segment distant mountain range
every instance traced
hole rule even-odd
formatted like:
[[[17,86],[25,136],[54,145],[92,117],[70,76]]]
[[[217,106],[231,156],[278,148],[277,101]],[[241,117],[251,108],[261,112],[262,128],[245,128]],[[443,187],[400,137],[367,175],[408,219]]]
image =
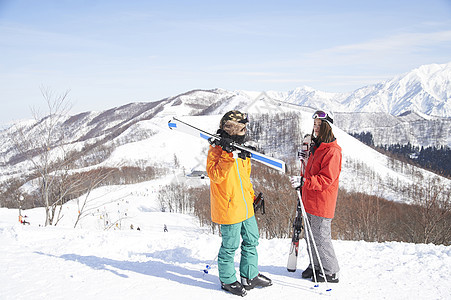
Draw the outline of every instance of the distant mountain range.
[[[350,93],[329,93],[316,90],[309,87],[301,87],[289,92],[267,92],[267,94],[275,99],[298,105],[326,109],[336,112],[359,112],[384,113],[398,116],[409,111],[430,116],[442,117],[447,118],[451,117],[451,63],[439,64],[424,65],[407,73],[399,75],[389,80],[360,88]]]

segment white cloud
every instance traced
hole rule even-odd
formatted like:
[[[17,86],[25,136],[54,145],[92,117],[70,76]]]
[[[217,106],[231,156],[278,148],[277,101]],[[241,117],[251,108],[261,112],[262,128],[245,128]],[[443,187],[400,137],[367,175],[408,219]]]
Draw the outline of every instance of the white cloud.
[[[445,42],[451,42],[451,30],[445,31],[426,33],[411,33],[399,34],[369,41],[361,43],[339,46],[321,52],[323,53],[338,54],[342,53],[365,52],[378,52],[380,51],[389,52],[402,50],[404,52],[408,52],[414,50],[411,48],[423,47],[432,47]]]

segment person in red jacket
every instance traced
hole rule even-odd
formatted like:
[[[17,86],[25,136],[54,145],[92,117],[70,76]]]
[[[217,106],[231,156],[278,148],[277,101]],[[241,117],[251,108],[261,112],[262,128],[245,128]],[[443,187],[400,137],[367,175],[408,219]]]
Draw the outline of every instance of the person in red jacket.
[[[335,283],[339,281],[338,275],[339,267],[331,239],[331,222],[334,216],[338,192],[339,178],[341,170],[342,156],[341,149],[332,131],[333,117],[330,113],[319,110],[313,114],[314,124],[312,134],[312,143],[310,149],[310,153],[305,170],[304,179],[302,183],[292,180],[294,187],[302,186],[302,199],[318,252],[325,274],[320,273],[320,266],[312,243],[310,248],[313,253],[308,253],[313,261],[314,267],[310,264],[302,274],[302,278],[312,278],[315,269],[318,282],[331,282]]]

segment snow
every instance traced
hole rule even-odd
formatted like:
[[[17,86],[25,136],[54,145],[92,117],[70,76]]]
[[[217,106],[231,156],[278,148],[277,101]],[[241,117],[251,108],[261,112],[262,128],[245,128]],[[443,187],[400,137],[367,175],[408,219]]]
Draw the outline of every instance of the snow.
[[[18,209],[0,208],[0,295],[0,299],[178,299],[238,299],[221,290],[215,260],[221,241],[220,237],[199,226],[194,216],[159,211],[158,190],[174,178],[170,177],[131,185],[102,187],[92,192],[88,199],[89,213],[74,230],[73,226],[77,213],[76,200],[69,202],[63,208],[64,216],[57,226],[40,227],[44,220],[44,210],[40,208],[23,211],[31,225],[18,224]],[[340,284],[321,284],[317,287],[309,280],[301,279],[301,272],[308,264],[305,242],[301,242],[299,251],[298,272],[288,273],[286,268],[290,239],[260,239],[258,250],[260,271],[273,280],[273,286],[249,291],[245,299],[284,299],[288,297],[321,299],[450,299],[451,246],[401,243],[397,242],[371,243],[360,241],[333,241],[340,265]],[[113,220],[116,214],[126,215],[119,226],[104,231],[101,216],[108,216]],[[209,181],[197,179],[184,179],[188,185],[204,184]],[[203,271],[206,265],[211,263],[212,267],[206,275]],[[239,254],[238,250],[235,260],[238,275]],[[166,223],[169,232],[162,232]]]
[[[208,180],[184,177],[190,170],[204,170],[208,143],[169,129],[166,122],[174,116],[213,134],[225,109],[241,108],[252,115],[259,113],[296,112],[301,115],[301,127],[305,133],[312,129],[311,109],[280,101],[289,96],[294,99],[298,95],[310,96],[328,103],[344,96],[310,90],[306,87],[291,93],[229,92],[220,90],[199,92],[185,95],[188,104],[168,103],[158,115],[149,120],[142,120],[130,127],[110,143],[115,145],[113,152],[103,163],[85,169],[103,166],[154,166],[168,168],[173,174],[151,181],[130,185],[100,187],[90,194],[81,220],[74,229],[80,205],[86,200],[84,196],[69,202],[62,209],[63,217],[57,226],[43,227],[45,215],[44,208],[39,208],[23,211],[31,225],[18,224],[18,209],[0,208],[0,299],[137,299],[237,299],[220,289],[217,266],[215,260],[221,241],[219,236],[200,226],[194,216],[160,211],[158,191],[170,182],[183,182],[190,186],[208,184]],[[275,284],[269,288],[252,290],[247,294],[247,299],[282,299],[288,297],[306,297],[316,299],[450,299],[451,246],[400,243],[396,242],[370,243],[359,241],[333,241],[341,268],[339,284],[321,284],[317,287],[310,281],[302,279],[300,273],[308,264],[305,243],[301,242],[298,266],[300,270],[289,274],[286,269],[290,239],[261,239],[258,247],[260,271],[272,279]],[[406,185],[415,183],[413,177],[389,167],[388,158],[371,149],[334,126],[333,130],[343,151],[343,163],[362,162],[383,181],[398,181]],[[369,183],[352,168],[343,167],[339,185],[344,188],[378,195],[396,201],[406,201],[403,195],[377,181]],[[213,101],[215,92],[225,101],[208,116],[188,116],[194,109],[188,105],[189,96],[208,102]],[[25,169],[23,165],[5,166],[0,179],[4,180]],[[78,129],[77,133],[85,133],[93,129],[86,125]],[[213,265],[207,275],[203,271],[207,263]],[[422,176],[426,179],[434,174],[421,170]],[[101,115],[96,113],[85,117],[90,120]],[[238,269],[240,255],[238,250],[235,260]],[[443,185],[449,185],[450,179],[443,179]],[[174,168],[175,160],[179,162],[180,168]],[[170,232],[162,232],[165,224]],[[309,105],[308,101],[303,101],[302,105]]]

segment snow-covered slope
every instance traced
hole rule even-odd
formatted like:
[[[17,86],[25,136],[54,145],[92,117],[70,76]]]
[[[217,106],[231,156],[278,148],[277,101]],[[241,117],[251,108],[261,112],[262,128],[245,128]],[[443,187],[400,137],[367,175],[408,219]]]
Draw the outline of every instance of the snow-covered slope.
[[[307,86],[303,86],[288,92],[282,92],[268,91],[267,94],[268,96],[281,101],[289,103],[307,107],[327,109],[330,111],[343,111],[339,104],[344,101],[349,95],[348,93],[335,93],[319,91]]]
[[[410,111],[398,116],[388,115],[385,113],[369,112],[335,113],[336,125],[348,133],[356,133],[369,132],[372,134],[375,145],[392,145],[397,144],[404,145],[409,144],[420,147],[437,147],[446,146],[451,147],[451,118],[444,118],[432,117]]]
[[[0,296],[1,300],[18,299],[159,299],[238,299],[220,289],[217,266],[215,260],[221,241],[220,237],[209,233],[207,228],[199,227],[195,218],[188,215],[159,212],[157,196],[162,184],[172,179],[167,178],[133,185],[104,187],[94,191],[90,199],[93,210],[83,219],[79,227],[73,230],[73,222],[77,214],[76,200],[70,202],[63,207],[64,216],[58,227],[40,227],[46,215],[41,208],[23,211],[31,225],[22,226],[17,222],[18,210],[0,208]],[[287,272],[286,265],[290,239],[261,239],[258,247],[259,259],[259,270],[273,280],[273,286],[249,291],[245,299],[289,299],[293,298],[332,299],[449,299],[449,276],[451,272],[451,246],[442,246],[393,242],[371,243],[360,241],[333,241],[340,265],[340,283],[316,286],[310,280],[301,279],[300,272],[309,264],[305,242],[301,241],[299,250],[298,271],[294,273]],[[104,232],[103,228],[105,216],[112,220],[126,214],[119,224]],[[203,271],[207,264],[212,266],[207,275]],[[238,251],[234,261],[238,267],[240,257]],[[162,232],[165,224],[169,232]]]

